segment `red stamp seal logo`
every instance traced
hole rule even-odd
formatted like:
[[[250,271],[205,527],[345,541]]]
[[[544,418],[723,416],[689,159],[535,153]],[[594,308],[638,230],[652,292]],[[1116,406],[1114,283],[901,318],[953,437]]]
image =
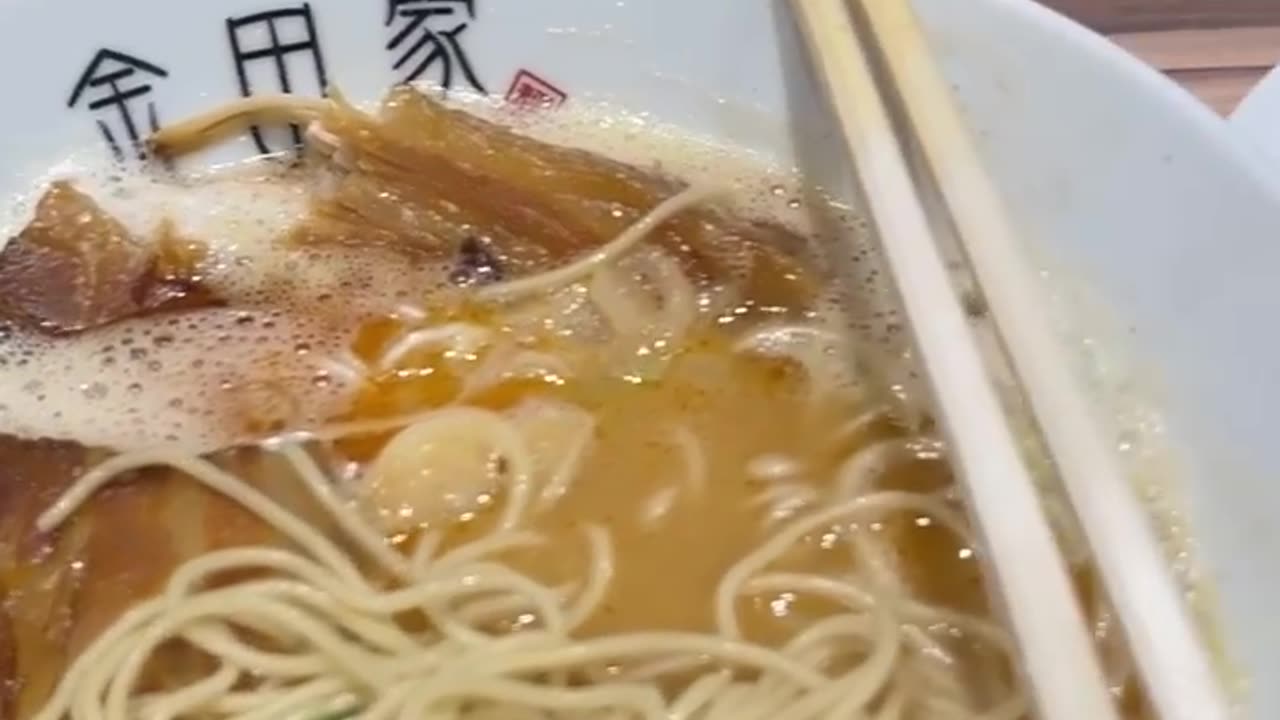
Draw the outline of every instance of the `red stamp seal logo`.
[[[567,100],[568,96],[566,92],[528,70],[521,69],[516,74],[505,97],[509,104],[520,107],[538,109],[559,107]]]

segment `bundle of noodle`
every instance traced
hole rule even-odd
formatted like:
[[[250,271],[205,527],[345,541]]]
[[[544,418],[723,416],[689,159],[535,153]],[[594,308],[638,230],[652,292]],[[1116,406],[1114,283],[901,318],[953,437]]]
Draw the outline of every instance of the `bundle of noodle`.
[[[162,467],[132,473],[122,483],[92,499],[73,522],[53,533],[38,532],[36,518],[86,470],[111,454],[68,442],[29,441],[0,436],[0,589],[5,589],[0,617],[0,717],[29,717],[42,705],[71,662],[128,608],[159,592],[176,567],[190,559],[218,549],[251,545],[279,545],[283,542],[271,528],[233,502],[193,484],[180,472]],[[288,477],[276,456],[252,448],[217,453],[212,459],[323,531],[332,526],[325,515]],[[171,682],[202,669],[182,666],[190,657],[177,653],[162,678]]]

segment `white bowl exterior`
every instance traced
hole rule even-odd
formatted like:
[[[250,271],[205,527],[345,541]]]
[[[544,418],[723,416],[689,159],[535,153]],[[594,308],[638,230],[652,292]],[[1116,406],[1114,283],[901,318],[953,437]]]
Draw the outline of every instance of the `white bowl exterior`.
[[[1257,718],[1280,715],[1280,655],[1280,627],[1265,604],[1280,593],[1280,526],[1273,519],[1280,497],[1270,412],[1280,405],[1280,342],[1270,330],[1280,299],[1273,275],[1280,266],[1280,201],[1218,121],[1170,84],[1100,40],[1025,0],[915,0],[978,135],[985,158],[1010,199],[1017,223],[1028,239],[1087,282],[1132,334],[1132,344],[1159,375],[1173,436],[1189,458],[1187,493],[1195,526],[1222,597],[1231,648],[1255,680],[1252,704]],[[452,16],[447,26],[468,20],[462,45],[484,87],[503,94],[520,68],[533,71],[576,97],[609,101],[708,136],[749,147],[783,164],[800,160],[829,181],[842,167],[822,105],[810,82],[783,4],[766,0],[476,0],[474,17]],[[86,97],[67,107],[76,80],[99,48],[112,48],[157,65],[169,74],[148,79],[162,124],[240,94],[229,51],[227,18],[303,3],[286,0],[220,0],[197,3],[144,0],[49,2],[9,0],[0,4],[0,66],[9,68],[10,83],[0,127],[7,174],[0,182],[3,192],[22,191],[70,148],[101,145],[96,120],[118,121],[86,108]],[[393,30],[384,26],[387,3],[311,0],[328,78],[358,100],[374,100],[396,79],[387,45]],[[312,84],[305,55],[288,60],[300,85]],[[223,157],[253,150],[246,140]]]

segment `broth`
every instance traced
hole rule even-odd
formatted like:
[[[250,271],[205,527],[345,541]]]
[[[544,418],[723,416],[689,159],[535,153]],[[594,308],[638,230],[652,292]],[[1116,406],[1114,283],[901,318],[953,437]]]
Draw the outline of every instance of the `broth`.
[[[281,688],[330,687],[305,707],[353,715],[416,701],[454,717],[629,717],[627,682],[647,688],[644,702],[689,703],[712,715],[749,696],[819,713],[859,699],[862,673],[877,679],[854,709],[878,718],[1023,717],[1027,711],[1008,638],[983,593],[980,559],[911,368],[895,308],[869,245],[842,249],[805,220],[816,213],[866,243],[854,220],[833,206],[801,203],[801,181],[706,147],[638,134],[596,135],[597,145],[670,161],[661,173],[531,140],[399,90],[377,119],[336,102],[314,111],[323,155],[297,168],[253,168],[183,186],[132,177],[109,193],[92,180],[76,208],[138,254],[130,266],[198,290],[199,306],[117,304],[122,311],[44,323],[36,300],[9,313],[0,380],[23,391],[21,402],[1,409],[0,556],[8,648],[5,706],[18,718],[59,718],[107,693],[99,669],[121,665],[139,636],[113,635],[131,607],[157,624],[206,593],[245,591],[245,618],[275,602],[245,548],[270,548],[323,566],[339,638],[368,641],[324,656],[323,669],[272,675],[276,655],[310,666],[306,638],[217,616],[159,644],[120,701],[178,702],[177,688],[204,681],[223,690],[191,705],[191,717],[230,715],[219,696],[260,711],[284,700]],[[409,637],[425,652],[460,653],[453,666],[477,673],[447,684],[448,665],[387,688],[357,682],[360,663],[331,667],[344,652],[386,652],[387,672],[407,672]],[[336,561],[207,479],[219,469],[290,514],[351,562]],[[558,665],[524,657],[531,670],[490,677],[483,668],[509,660],[500,643],[525,636],[598,659]],[[447,597],[381,615],[338,593],[421,592],[436,571],[453,583]],[[166,611],[153,600],[178,576],[212,557],[231,563]],[[562,281],[556,273],[599,255],[672,201],[635,244]],[[76,500],[77,479],[109,457],[124,469],[102,477],[111,486]],[[238,642],[274,655],[255,673],[228,661]],[[715,181],[728,191],[710,204],[684,190],[682,180]],[[1120,657],[1115,690],[1141,715]],[[34,223],[61,227],[72,219],[47,205]],[[791,680],[779,667],[826,677],[830,687]],[[833,279],[832,265],[859,274],[852,288]],[[523,129],[543,137],[584,125]],[[605,652],[609,642],[651,649]],[[29,230],[13,241],[42,249]],[[531,277],[545,284],[509,297]],[[42,371],[65,363],[63,378]]]

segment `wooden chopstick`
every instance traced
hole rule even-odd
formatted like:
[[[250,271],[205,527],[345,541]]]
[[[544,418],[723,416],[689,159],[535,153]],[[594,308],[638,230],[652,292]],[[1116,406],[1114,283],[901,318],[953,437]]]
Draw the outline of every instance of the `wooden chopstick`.
[[[882,248],[901,293],[924,370],[934,390],[941,422],[950,442],[953,462],[965,487],[977,529],[984,543],[998,595],[1005,605],[1026,675],[1044,720],[1113,720],[1117,717],[1067,571],[1012,430],[930,228],[930,224],[867,58],[842,0],[792,0],[817,73],[834,109],[882,241]]]
[[[1102,580],[1119,619],[1152,704],[1163,720],[1225,720],[1229,714],[1229,703],[1155,533],[1150,516],[1101,431],[1061,344],[1043,315],[1048,304],[1015,233],[996,186],[985,170],[970,132],[955,103],[908,0],[854,0],[860,4],[867,34],[875,38],[899,99],[950,214],[1008,354],[1042,432],[1093,554]]]

